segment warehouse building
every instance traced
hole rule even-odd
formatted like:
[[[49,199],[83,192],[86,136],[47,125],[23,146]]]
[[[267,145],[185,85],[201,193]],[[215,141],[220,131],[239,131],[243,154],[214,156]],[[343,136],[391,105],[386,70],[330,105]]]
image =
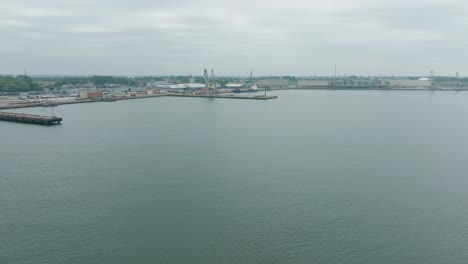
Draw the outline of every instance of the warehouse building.
[[[264,80],[259,80],[257,83],[257,87],[260,88],[268,88],[273,90],[276,89],[285,89],[289,88],[289,80],[285,79],[262,79]]]
[[[401,79],[399,79],[394,80],[390,80],[387,82],[390,88],[429,88],[432,84],[433,83],[429,80],[425,80],[419,79],[420,80]]]
[[[325,80],[298,80],[297,83],[296,88],[307,89],[307,88],[311,89],[318,88],[325,88],[330,86],[329,81]]]

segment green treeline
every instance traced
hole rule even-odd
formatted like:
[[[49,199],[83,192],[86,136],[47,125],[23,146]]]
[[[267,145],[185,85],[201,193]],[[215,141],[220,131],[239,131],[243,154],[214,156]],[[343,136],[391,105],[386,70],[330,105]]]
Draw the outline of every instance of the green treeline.
[[[70,84],[74,85],[79,84],[86,84],[90,83],[90,78],[88,77],[64,77],[53,81],[56,81],[55,84],[56,87],[61,87],[62,85],[66,85]]]
[[[20,75],[16,77],[4,76],[0,76],[0,93],[14,93],[18,92],[37,91],[41,91],[42,89],[37,83],[33,82],[33,80],[28,76],[22,75]]]
[[[92,76],[90,81],[96,85],[116,84],[122,84],[132,86],[136,85],[137,83],[132,79],[124,77],[102,76]]]
[[[42,80],[55,81],[55,87],[60,87],[64,85],[91,84],[99,86],[110,84],[121,84],[131,86],[137,85],[136,81],[132,79],[124,77],[104,76],[93,76],[91,77],[71,77],[49,78],[45,78]]]

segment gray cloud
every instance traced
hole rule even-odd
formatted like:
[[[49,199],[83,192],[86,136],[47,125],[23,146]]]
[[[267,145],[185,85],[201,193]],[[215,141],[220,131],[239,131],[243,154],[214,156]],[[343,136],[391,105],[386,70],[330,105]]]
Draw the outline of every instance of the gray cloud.
[[[468,25],[468,5],[462,1],[444,0],[409,1],[393,0],[331,0],[274,2],[261,0],[219,1],[210,0],[196,1],[103,0],[99,1],[83,0],[2,0],[0,4],[0,33],[2,37],[0,48],[0,73],[18,73],[26,68],[33,74],[199,74],[202,68],[214,66],[219,75],[246,74],[252,69],[257,75],[269,74],[322,75],[332,74],[335,62],[340,74],[427,74],[431,69],[440,74],[452,74],[457,71],[463,72],[467,55],[463,52],[468,44],[468,38],[464,32]]]

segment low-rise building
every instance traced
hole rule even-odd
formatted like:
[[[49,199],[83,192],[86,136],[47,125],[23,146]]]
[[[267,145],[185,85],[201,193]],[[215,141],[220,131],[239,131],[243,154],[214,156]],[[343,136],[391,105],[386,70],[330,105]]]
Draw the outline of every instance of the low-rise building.
[[[329,87],[329,82],[326,80],[298,80],[296,86],[296,88],[318,88]]]
[[[432,84],[433,83],[429,80],[420,80],[400,79],[396,79],[394,80],[389,80],[388,83],[389,87],[392,88],[429,88]]]
[[[258,88],[281,89],[289,88],[289,80],[287,79],[262,79],[264,80],[259,80],[257,83]]]
[[[92,98],[102,98],[103,96],[103,92],[101,91],[80,91],[79,96],[81,99]]]
[[[206,85],[202,83],[181,83],[179,84],[173,84],[161,85],[157,85],[158,89],[167,90],[204,90]]]

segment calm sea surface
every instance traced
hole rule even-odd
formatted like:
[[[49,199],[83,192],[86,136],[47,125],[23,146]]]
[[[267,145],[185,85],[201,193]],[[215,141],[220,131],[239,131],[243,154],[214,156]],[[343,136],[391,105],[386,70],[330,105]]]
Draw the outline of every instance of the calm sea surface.
[[[50,127],[0,122],[0,264],[125,263],[347,263],[422,263],[427,264],[468,263],[468,93],[459,92],[327,91],[286,91],[273,93],[280,99],[267,101],[185,98],[158,98],[54,107],[55,114],[64,118],[63,125]],[[15,111],[51,115],[51,108],[29,108]]]

